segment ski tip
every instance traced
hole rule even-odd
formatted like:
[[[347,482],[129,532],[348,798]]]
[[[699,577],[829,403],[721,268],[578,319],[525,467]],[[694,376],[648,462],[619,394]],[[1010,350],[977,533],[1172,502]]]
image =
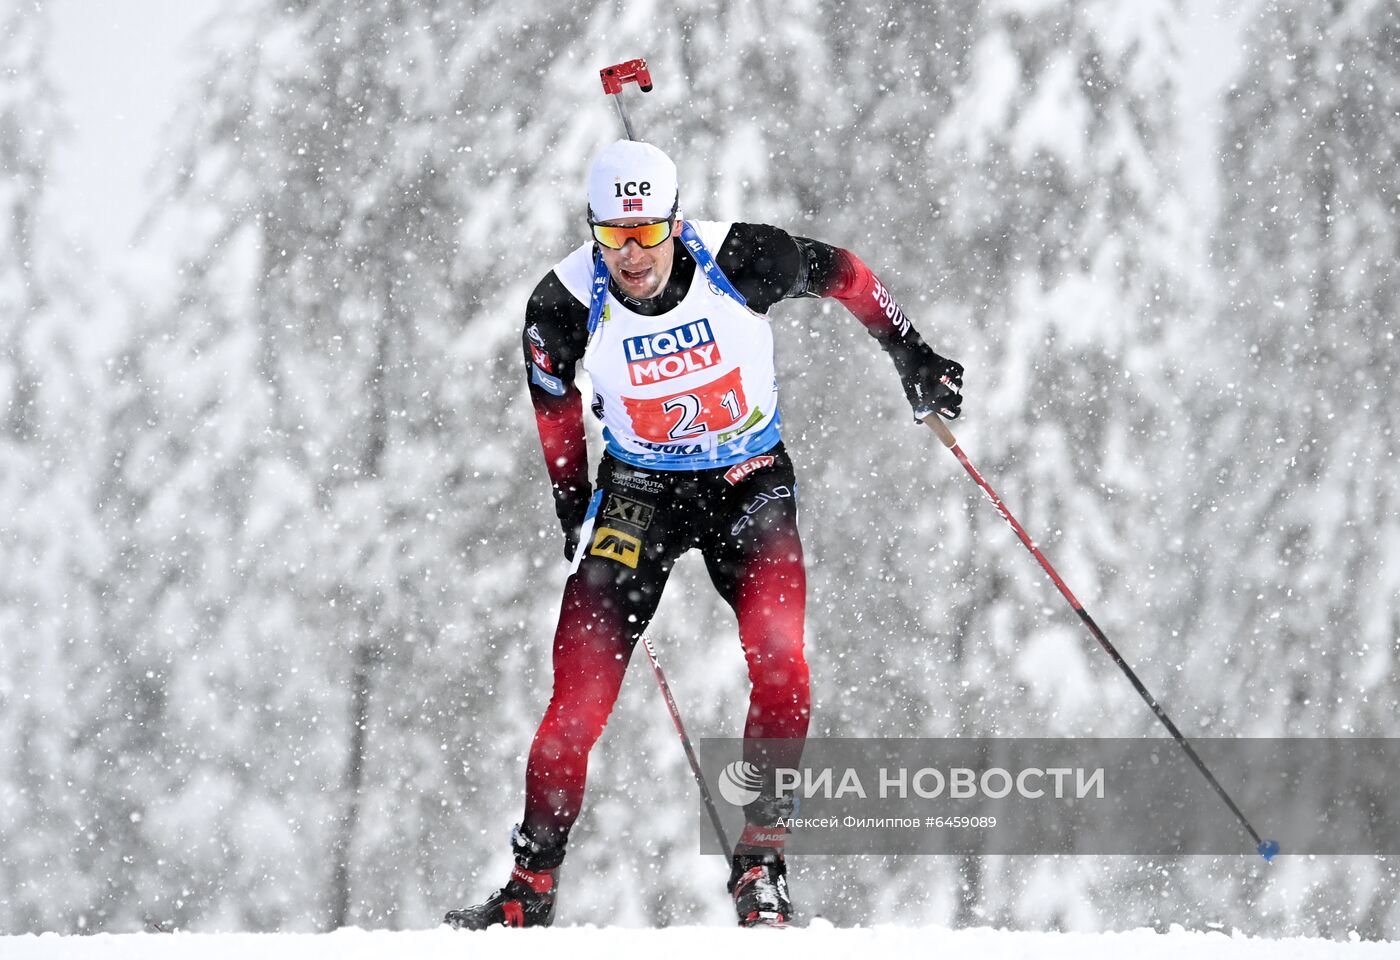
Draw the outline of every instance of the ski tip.
[[[1280,852],[1280,844],[1275,840],[1264,840],[1259,843],[1257,850],[1266,862],[1271,862],[1274,857]]]

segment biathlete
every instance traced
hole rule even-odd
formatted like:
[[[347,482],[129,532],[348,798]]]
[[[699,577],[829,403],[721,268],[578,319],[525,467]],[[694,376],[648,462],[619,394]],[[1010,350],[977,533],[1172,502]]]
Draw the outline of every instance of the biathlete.
[[[772,768],[796,765],[810,720],[809,673],[803,650],[805,578],[793,468],[782,442],[772,333],[766,312],[785,298],[832,297],[855,315],[892,359],[916,418],[959,415],[963,368],[928,347],[883,284],[855,254],[769,225],[682,220],[675,165],[660,149],[624,139],[596,156],[587,179],[590,237],[539,282],[527,305],[523,341],[525,371],[570,569],[553,645],[553,694],[528,754],[523,818],[511,836],[515,865],[508,883],[480,905],[449,912],[444,922],[459,928],[546,926],[553,920],[559,865],[583,801],[588,757],[615,702],[629,659],[656,609],[672,566],[684,551],[699,549],[714,587],[735,612],[752,688],[744,734],[748,741],[779,741],[780,748],[747,752],[771,785],[745,809],[747,825],[733,852],[729,885],[740,925],[783,924],[791,917],[780,817],[790,813],[771,790]],[[605,446],[594,486],[589,483],[582,397],[574,382],[580,363],[592,379],[592,413],[602,421]]]

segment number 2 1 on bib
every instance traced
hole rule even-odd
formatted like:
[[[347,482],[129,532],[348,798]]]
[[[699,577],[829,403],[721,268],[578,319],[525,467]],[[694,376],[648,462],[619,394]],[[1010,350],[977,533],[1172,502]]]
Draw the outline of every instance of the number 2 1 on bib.
[[[748,409],[739,370],[735,369],[715,380],[680,393],[651,398],[624,397],[623,401],[637,437],[654,443],[674,442],[724,430],[741,421]]]

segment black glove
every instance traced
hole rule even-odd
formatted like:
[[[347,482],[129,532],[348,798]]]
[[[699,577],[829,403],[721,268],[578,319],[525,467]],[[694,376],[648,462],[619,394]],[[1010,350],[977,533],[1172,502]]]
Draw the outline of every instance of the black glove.
[[[914,361],[905,365],[901,373],[902,384],[916,420],[921,422],[934,412],[947,419],[955,419],[960,415],[963,366],[957,362],[940,356],[925,346]]]
[[[591,488],[587,486],[581,489],[574,489],[567,491],[556,491],[556,511],[565,539],[564,555],[567,562],[571,562],[578,548],[581,528],[584,521],[592,494]]]

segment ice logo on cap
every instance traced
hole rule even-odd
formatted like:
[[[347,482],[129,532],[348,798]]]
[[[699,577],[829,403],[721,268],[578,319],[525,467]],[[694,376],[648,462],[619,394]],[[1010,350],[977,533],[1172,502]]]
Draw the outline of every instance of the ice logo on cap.
[[[588,198],[590,215],[596,220],[633,216],[659,220],[670,218],[675,211],[677,202],[677,172],[674,164],[666,154],[653,145],[637,141],[619,140],[604,148],[594,159],[588,175]]]
[[[723,768],[718,778],[718,788],[722,797],[732,805],[741,807],[751,803],[759,797],[762,784],[762,776],[757,766],[747,761],[734,761]]]

